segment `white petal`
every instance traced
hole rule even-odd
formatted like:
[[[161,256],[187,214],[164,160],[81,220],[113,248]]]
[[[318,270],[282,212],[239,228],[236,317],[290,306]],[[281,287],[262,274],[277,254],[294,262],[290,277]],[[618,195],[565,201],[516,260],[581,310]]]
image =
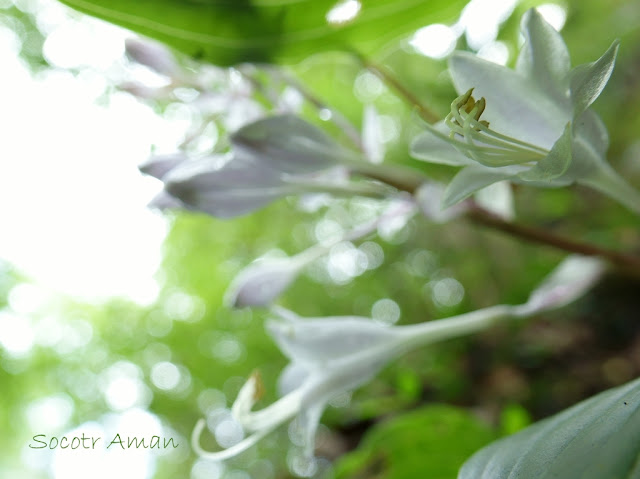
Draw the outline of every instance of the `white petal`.
[[[444,223],[465,213],[468,209],[466,205],[462,204],[455,205],[451,207],[443,209],[442,204],[442,199],[444,195],[445,187],[439,184],[433,183],[423,183],[414,194],[415,200],[424,216],[430,220],[437,223]]]
[[[141,172],[161,180],[173,169],[179,165],[187,161],[187,156],[181,153],[175,153],[177,154],[161,155],[156,155],[149,158],[138,167]]]
[[[178,165],[163,177],[166,191],[182,202],[190,209],[204,212],[217,217],[226,218],[235,217],[255,210],[281,197],[298,192],[298,187],[283,182],[278,173],[255,164],[251,157],[236,155],[231,157],[215,156],[185,162]]]
[[[305,385],[305,391],[301,404],[301,410],[298,419],[298,426],[302,428],[305,450],[308,457],[313,455],[315,433],[323,411],[329,401],[342,393],[350,391],[364,384],[372,379],[386,363],[390,358],[391,354],[380,353],[374,356],[348,362],[341,367],[316,371]]]
[[[563,101],[558,101],[539,88],[533,81],[510,69],[479,58],[467,52],[456,52],[450,58],[449,67],[456,90],[461,94],[474,87],[474,97],[485,97],[487,106],[481,118],[490,122],[491,129],[505,135],[545,148],[549,150],[562,133],[566,124],[573,117],[568,98]]]
[[[435,136],[434,134],[427,130],[415,138],[410,145],[410,153],[412,157],[429,162],[439,164],[454,166],[465,166],[475,163],[463,154],[449,143],[442,139]],[[434,126],[445,135],[449,134],[448,128],[442,122]]]
[[[284,396],[301,387],[310,374],[309,368],[298,362],[292,362],[287,365],[278,378],[278,391],[281,396]]]
[[[587,178],[592,177],[596,174],[604,169],[609,169],[610,167],[603,154],[599,153],[591,142],[589,138],[584,135],[574,136],[572,143],[572,155],[574,159],[569,166],[568,170],[564,173],[560,179],[566,179],[572,181],[577,181]]]
[[[566,99],[569,86],[567,77],[570,67],[570,59],[568,50],[560,34],[534,9],[530,9],[524,14],[522,22],[522,31],[525,38],[525,43],[518,58],[516,70],[526,77],[532,78],[538,86],[560,101]]]
[[[162,210],[183,209],[188,207],[178,199],[174,197],[165,191],[161,191],[152,199],[148,205],[150,209],[151,208]]]
[[[570,78],[571,97],[574,104],[574,117],[577,117],[591,105],[600,94],[606,85],[610,77],[613,70],[618,49],[619,41],[615,41],[603,55],[603,56],[594,62],[578,66],[571,71]]]
[[[604,157],[609,147],[609,137],[606,127],[598,115],[591,110],[587,110],[573,122],[573,130],[574,137],[582,138],[584,142],[589,144],[592,149],[599,155]]]
[[[472,165],[462,169],[453,179],[446,188],[443,200],[443,207],[449,207],[465,199],[479,190],[496,182],[512,178],[515,173],[514,168],[510,167],[496,168],[491,168],[480,165]]]
[[[272,430],[291,419],[299,413],[304,395],[305,389],[301,388],[295,390],[290,393],[285,395],[275,402],[264,408],[256,411],[251,411],[251,408],[255,402],[256,384],[252,382],[254,379],[253,375],[243,387],[231,410],[234,417],[242,426],[244,430],[251,432],[258,432],[262,430]]]
[[[530,315],[538,312],[562,307],[572,302],[581,296],[595,284],[605,270],[604,263],[597,258],[574,255],[564,260],[551,273],[531,294],[526,304],[518,308],[522,314]]]
[[[515,216],[513,194],[510,181],[499,181],[480,190],[475,194],[474,199],[478,205],[499,217],[508,220],[513,220]]]
[[[549,154],[537,162],[532,168],[527,171],[520,173],[517,177],[527,183],[533,183],[540,186],[550,186],[554,180],[559,180],[568,170],[572,161],[572,131],[571,124],[567,123],[563,134],[553,146]],[[572,178],[562,178],[562,184],[569,184],[575,180]]]
[[[259,159],[260,163],[280,172],[295,174],[313,172],[328,168],[336,164],[346,154],[341,147],[321,130],[307,122],[293,115],[278,115],[259,120],[243,127],[232,135],[231,139],[234,149],[249,152],[254,157]]]
[[[234,218],[257,210],[282,197],[300,193],[297,188],[283,186],[270,188],[260,188],[242,187],[226,190],[200,191],[196,189],[179,189],[171,185],[169,191],[180,200],[187,209],[203,212],[218,218]]]
[[[240,308],[248,306],[267,306],[285,290],[297,277],[302,265],[290,258],[272,259],[260,260],[250,265],[244,269],[234,278],[225,295],[225,303],[230,306]]]
[[[297,418],[297,425],[299,429],[298,433],[299,433],[303,441],[303,452],[306,459],[313,458],[315,447],[315,435],[323,412],[326,405],[325,403],[314,402],[314,404],[310,405],[300,412]]]
[[[178,187],[183,185],[187,188],[197,188],[201,190],[216,188],[230,189],[241,186],[274,186],[282,183],[282,174],[262,165],[252,156],[235,153],[231,155],[214,155],[183,162],[177,165],[162,178],[165,183],[174,185]]]
[[[285,291],[307,265],[328,252],[328,246],[317,244],[290,258],[264,259],[256,261],[245,268],[234,278],[225,295],[225,303],[232,307],[259,306],[266,306],[270,304],[281,294]]]
[[[314,319],[292,318],[282,318],[278,320],[272,320],[267,323],[267,329],[285,355],[295,361],[303,364],[326,365],[353,355],[378,347],[383,344],[393,344],[396,338],[395,331],[368,318],[356,317],[335,317]]]

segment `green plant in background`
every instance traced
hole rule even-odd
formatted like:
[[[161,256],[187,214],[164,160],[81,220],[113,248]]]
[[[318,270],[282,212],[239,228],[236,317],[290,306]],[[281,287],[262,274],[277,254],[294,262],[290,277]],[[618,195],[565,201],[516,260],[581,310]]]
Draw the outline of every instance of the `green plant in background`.
[[[139,169],[163,182],[164,189],[151,204],[163,210],[190,210],[218,218],[234,218],[232,223],[211,222],[197,215],[177,214],[167,242],[165,312],[136,313],[156,332],[169,305],[186,304],[196,311],[199,298],[206,298],[207,322],[181,324],[172,332],[174,357],[182,358],[194,379],[200,408],[193,407],[189,392],[151,406],[162,416],[179,421],[182,435],[193,425],[192,449],[200,458],[239,464],[253,446],[269,452],[280,425],[289,424],[290,448],[286,462],[293,475],[310,476],[327,472],[321,457],[336,458],[335,477],[435,478],[580,477],[636,477],[640,455],[638,380],[595,396],[528,428],[529,417],[514,405],[503,412],[502,431],[510,435],[481,449],[498,435],[476,416],[460,407],[432,405],[405,412],[434,398],[466,407],[482,403],[484,391],[464,379],[472,366],[455,363],[470,351],[436,343],[456,337],[518,327],[513,319],[568,315],[566,307],[611,274],[640,274],[640,258],[631,251],[637,246],[640,199],[633,174],[618,174],[606,158],[610,139],[602,119],[590,108],[611,79],[619,46],[617,40],[598,60],[570,69],[569,50],[559,33],[534,9],[517,9],[503,29],[515,39],[520,22],[524,38],[514,70],[488,61],[467,51],[452,52],[448,60],[449,77],[440,75],[443,68],[398,46],[400,39],[427,24],[454,19],[463,2],[367,1],[118,2],[64,0],[70,6],[161,41],[192,58],[183,57],[158,44],[133,39],[127,42],[128,57],[168,80],[163,87],[151,88],[141,83],[120,84],[121,88],[157,105],[182,102],[196,113],[179,153],[152,156]],[[326,420],[335,429],[369,422],[365,436],[333,453],[323,450],[327,429],[317,431],[327,404],[346,405],[355,388],[362,388],[345,411],[329,409]],[[245,352],[247,367],[260,367],[242,386],[243,364],[212,371],[208,361],[222,359],[224,351]],[[576,183],[590,187],[626,206],[610,215],[592,215],[589,206],[608,200],[568,187]],[[512,251],[494,237],[478,235],[477,225],[533,243]],[[290,256],[277,252],[241,268],[253,257],[276,244],[298,252]],[[130,331],[130,345],[112,355],[135,355],[143,330]],[[530,362],[543,361],[554,344],[521,352]],[[344,78],[361,85],[359,101],[338,85]],[[267,343],[269,335],[291,363],[281,373],[276,351]],[[517,377],[505,395],[507,404],[520,402]],[[225,277],[209,267],[233,257],[234,262]],[[563,235],[546,227],[569,211]],[[209,388],[219,387],[235,402],[228,408]],[[636,138],[610,125],[613,142]],[[403,376],[387,363],[413,364]],[[571,256],[546,256],[546,246]],[[266,316],[268,337],[255,319]],[[374,239],[376,233],[392,244],[381,247]],[[272,405],[253,410],[265,396]],[[354,287],[352,280],[360,275],[367,284]],[[271,304],[279,300],[300,315]],[[517,216],[538,225],[529,227],[513,219]],[[271,386],[279,374],[279,399]],[[387,299],[393,290],[402,307]],[[435,265],[440,260],[455,272]],[[391,325],[401,317],[409,324]]]

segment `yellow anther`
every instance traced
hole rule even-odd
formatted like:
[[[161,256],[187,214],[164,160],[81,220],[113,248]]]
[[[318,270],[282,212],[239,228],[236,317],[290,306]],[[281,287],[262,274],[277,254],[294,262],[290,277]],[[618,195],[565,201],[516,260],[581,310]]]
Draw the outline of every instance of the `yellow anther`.
[[[472,96],[473,88],[469,90],[464,94],[458,97],[453,101],[451,106],[453,111],[454,110],[459,111],[462,107],[466,105],[468,101]]]
[[[477,121],[479,121],[481,115],[484,111],[486,106],[486,101],[484,97],[483,97],[478,100],[476,104],[478,108],[473,118]]]
[[[251,379],[253,379],[255,387],[253,398],[254,402],[258,401],[264,396],[265,392],[264,384],[261,377],[259,370],[254,370],[251,375]]]
[[[472,95],[467,101],[465,105],[463,105],[463,109],[466,113],[470,113],[473,109],[474,108],[476,103]]]

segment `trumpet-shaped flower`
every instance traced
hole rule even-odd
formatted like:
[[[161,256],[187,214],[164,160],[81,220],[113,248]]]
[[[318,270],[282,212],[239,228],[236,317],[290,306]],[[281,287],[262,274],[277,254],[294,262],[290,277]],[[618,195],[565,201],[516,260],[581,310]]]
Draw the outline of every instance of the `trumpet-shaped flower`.
[[[260,208],[281,197],[319,191],[380,196],[384,194],[378,186],[371,184],[339,184],[327,171],[350,158],[350,154],[316,127],[294,116],[280,115],[263,119],[245,126],[231,136],[232,148],[228,154],[207,156],[199,159],[189,159],[183,155],[155,156],[140,167],[141,171],[161,179],[165,185],[165,190],[151,204],[161,208],[170,207],[180,207],[204,212],[217,217],[228,218],[242,215]]]
[[[327,252],[328,248],[322,245],[314,245],[314,246],[292,257],[282,258],[270,258],[258,259],[240,272],[231,283],[225,295],[225,303],[232,307],[259,306],[267,306],[293,283],[304,267]]]
[[[229,453],[229,449],[216,453],[206,453],[199,448],[197,439],[203,428],[203,421],[194,432],[194,446],[197,451],[215,459],[224,459],[248,447],[283,423],[298,416],[298,422],[305,446],[305,455],[312,457],[315,433],[324,408],[331,399],[344,392],[354,389],[370,380],[391,357],[398,353],[398,347],[402,345],[403,336],[398,328],[392,328],[375,322],[368,318],[346,317],[303,319],[286,310],[278,309],[279,318],[268,322],[267,329],[284,354],[292,361],[283,372],[280,379],[281,399],[264,409],[255,412],[251,410],[260,397],[262,389],[258,375],[253,374],[240,391],[231,411],[245,431],[253,433]]]
[[[444,207],[454,204],[488,185],[504,180],[544,187],[559,187],[578,182],[599,190],[640,213],[640,195],[614,172],[605,159],[609,136],[601,120],[589,107],[602,92],[613,70],[618,44],[617,40],[597,61],[570,69],[569,52],[560,34],[533,9],[524,14],[522,25],[525,42],[514,70],[486,61],[466,52],[455,53],[450,59],[449,68],[454,85],[460,96],[452,102],[450,112],[443,123],[430,127],[414,141],[411,148],[414,157],[430,162],[463,167],[448,186],[443,203]]]
[[[262,395],[262,386],[258,374],[253,374],[240,391],[232,409],[232,414],[249,436],[230,448],[217,452],[207,452],[200,447],[199,438],[205,426],[205,420],[198,421],[192,439],[194,450],[204,457],[220,460],[234,456],[251,446],[282,424],[296,417],[304,443],[305,455],[310,458],[313,454],[315,433],[326,404],[336,396],[356,388],[371,380],[387,362],[410,349],[482,330],[508,317],[525,317],[565,305],[582,295],[599,277],[603,270],[601,261],[592,258],[571,257],[560,265],[530,296],[527,302],[519,306],[500,305],[441,320],[406,326],[386,326],[364,317],[301,318],[286,310],[275,309],[279,317],[267,323],[267,329],[281,350],[291,361],[280,376],[281,399],[261,410],[253,411],[253,407]]]

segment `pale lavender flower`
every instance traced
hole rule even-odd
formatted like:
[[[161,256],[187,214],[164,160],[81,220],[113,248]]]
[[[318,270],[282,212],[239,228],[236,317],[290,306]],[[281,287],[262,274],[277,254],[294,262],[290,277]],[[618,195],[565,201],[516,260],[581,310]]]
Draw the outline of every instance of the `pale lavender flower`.
[[[464,52],[454,53],[448,63],[454,86],[460,95],[451,105],[451,112],[444,122],[429,128],[412,143],[411,150],[414,157],[430,162],[463,167],[448,186],[443,203],[445,207],[458,202],[488,185],[504,180],[544,187],[559,187],[578,182],[599,190],[640,213],[640,195],[619,176],[606,161],[605,154],[608,147],[608,134],[601,120],[589,107],[602,92],[613,70],[618,44],[617,40],[597,61],[570,69],[569,52],[560,34],[549,25],[536,10],[531,9],[523,17],[522,30],[526,40],[518,59],[515,71]],[[476,101],[471,93],[482,98]]]

